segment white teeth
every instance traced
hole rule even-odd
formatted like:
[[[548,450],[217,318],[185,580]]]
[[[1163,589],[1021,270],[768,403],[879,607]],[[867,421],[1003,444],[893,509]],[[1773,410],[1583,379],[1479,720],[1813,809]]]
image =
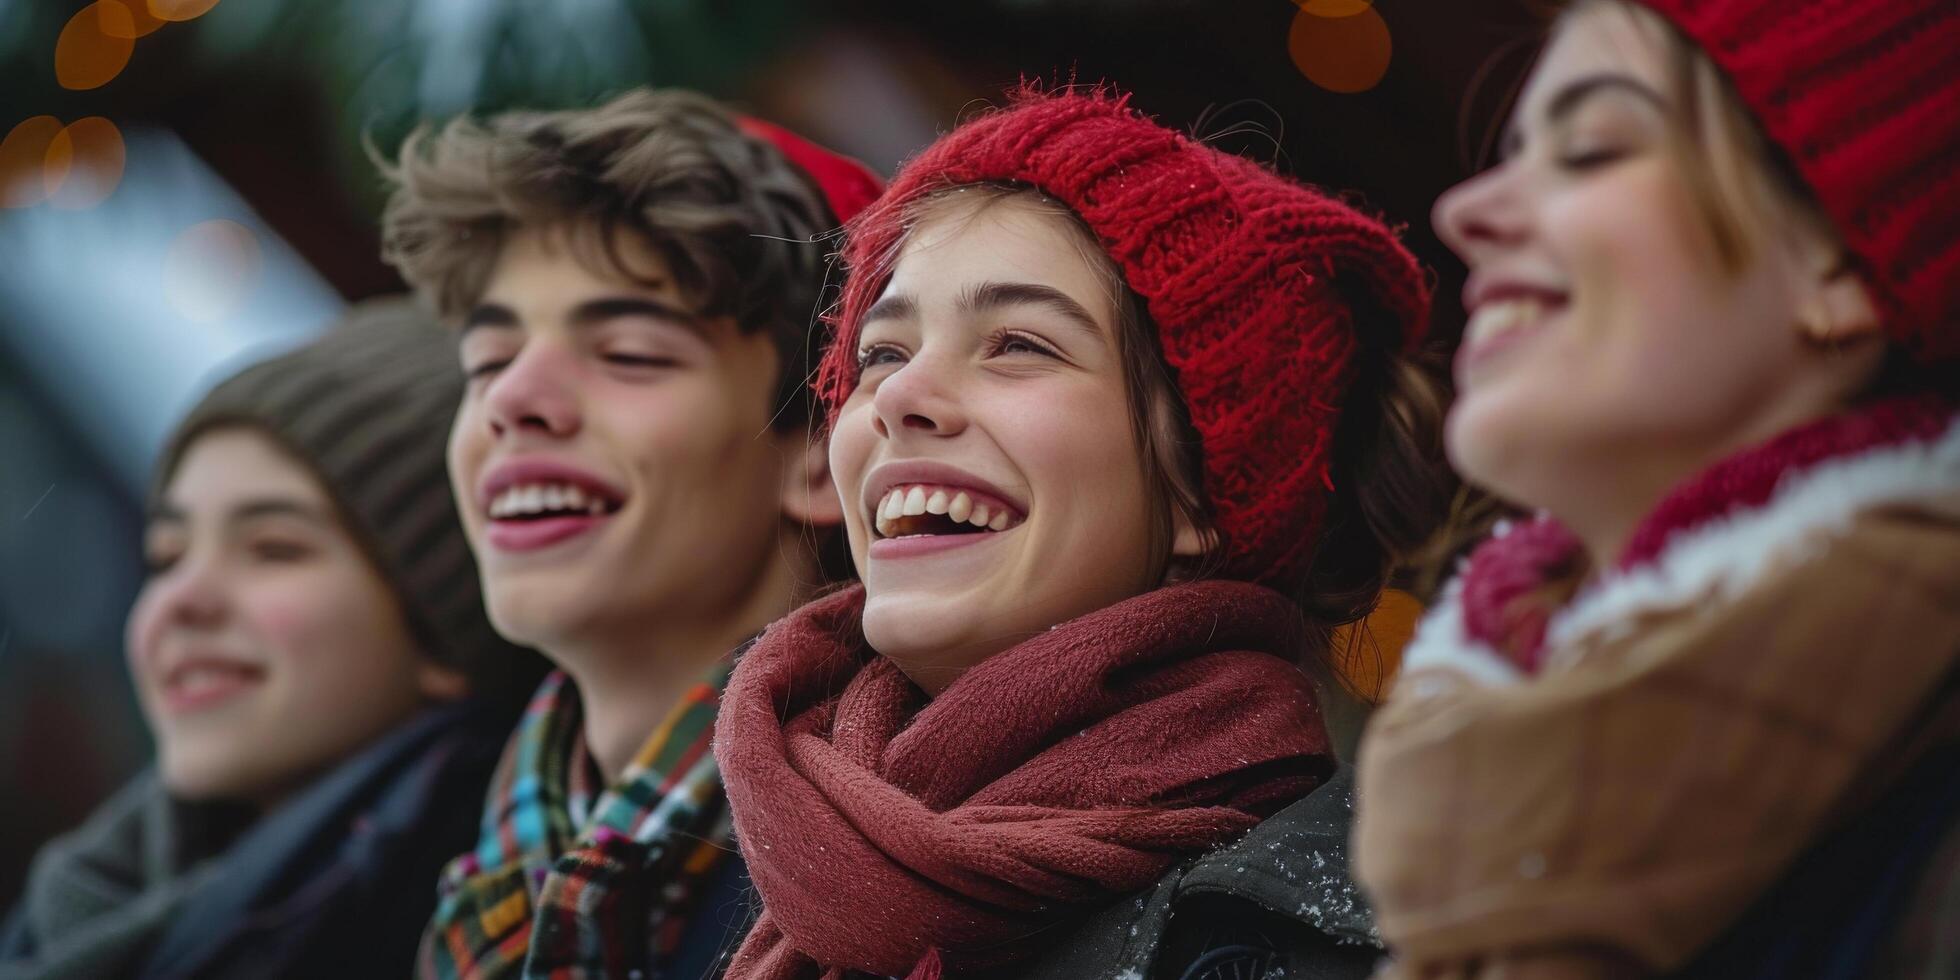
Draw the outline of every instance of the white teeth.
[[[1466,326],[1465,333],[1474,342],[1480,343],[1518,328],[1532,325],[1542,318],[1546,305],[1539,297],[1521,297],[1491,302],[1479,307]]]
[[[897,534],[897,521],[902,518],[929,514],[946,516],[950,520],[986,530],[1003,531],[1020,523],[1011,509],[977,501],[967,492],[956,488],[914,485],[895,487],[888,491],[875,509],[872,520],[880,537],[891,537]]]
[[[489,517],[499,518],[547,512],[582,512],[596,516],[606,513],[607,505],[604,500],[588,495],[581,487],[565,484],[542,484],[507,488],[493,499],[488,508]]]

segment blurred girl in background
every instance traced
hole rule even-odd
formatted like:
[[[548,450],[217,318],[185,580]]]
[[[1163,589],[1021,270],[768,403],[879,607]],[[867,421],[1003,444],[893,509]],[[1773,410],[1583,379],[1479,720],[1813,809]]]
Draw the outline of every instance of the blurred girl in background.
[[[1360,767],[1359,866],[1404,977],[1951,977],[1960,974],[1960,820],[1960,447],[1952,366],[1960,344],[1960,7],[1938,0],[1785,3],[1778,0],[1585,0],[1563,14],[1521,97],[1499,165],[1448,193],[1435,208],[1438,231],[1471,268],[1447,450],[1466,480],[1538,513],[1479,548],[1407,652],[1397,689],[1369,729]]]
[[[406,976],[434,898],[439,863],[475,837],[476,807],[521,701],[542,674],[541,660],[498,639],[484,615],[475,570],[454,511],[442,455],[461,382],[450,339],[403,301],[364,306],[309,346],[248,368],[212,390],[178,429],[160,459],[144,546],[151,573],[128,620],[128,663],[157,746],[157,764],[112,798],[83,827],[48,845],[35,861],[23,899],[0,938],[0,978]]]

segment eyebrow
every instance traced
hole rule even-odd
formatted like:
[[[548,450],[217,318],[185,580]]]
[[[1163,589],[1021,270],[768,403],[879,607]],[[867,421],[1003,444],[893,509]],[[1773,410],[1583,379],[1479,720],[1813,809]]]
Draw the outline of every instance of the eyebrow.
[[[961,293],[956,302],[957,308],[966,313],[985,312],[1015,306],[1031,305],[1047,307],[1098,338],[1102,335],[1102,328],[1092,314],[1072,297],[1053,287],[1034,283],[989,281],[972,286]],[[918,304],[912,297],[902,294],[890,294],[878,300],[861,319],[860,327],[876,320],[912,318],[918,316]]]
[[[572,327],[588,327],[619,318],[642,316],[676,324],[697,333],[703,332],[703,321],[699,315],[666,302],[639,296],[606,296],[584,301],[574,306],[567,319]],[[509,329],[519,328],[520,322],[514,310],[502,303],[486,302],[475,306],[465,318],[460,329],[461,335],[482,327]]]
[[[1664,113],[1669,109],[1668,100],[1648,84],[1631,75],[1613,72],[1589,75],[1568,83],[1549,100],[1543,115],[1547,124],[1555,124],[1570,116],[1582,104],[1594,95],[1608,91],[1618,91],[1636,95]],[[1522,134],[1515,120],[1506,130],[1500,145],[1499,159],[1509,159],[1523,144]]]
[[[1060,290],[1041,284],[1015,282],[986,282],[968,289],[959,297],[958,304],[965,311],[982,312],[1020,305],[1044,306],[1070,320],[1094,336],[1100,337],[1103,330],[1091,313],[1077,301]]]
[[[318,507],[292,499],[275,497],[249,498],[233,506],[226,515],[226,520],[233,523],[265,517],[282,516],[296,518],[325,527],[337,526],[337,520]],[[184,511],[165,502],[152,509],[147,520],[152,523],[185,523],[188,518]]]

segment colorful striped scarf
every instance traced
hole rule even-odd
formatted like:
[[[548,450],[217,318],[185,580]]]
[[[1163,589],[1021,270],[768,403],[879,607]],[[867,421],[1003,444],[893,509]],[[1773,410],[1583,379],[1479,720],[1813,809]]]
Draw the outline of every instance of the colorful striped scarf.
[[[439,887],[439,903],[418,957],[418,975],[428,979],[656,977],[680,944],[705,882],[734,847],[721,782],[710,748],[718,705],[732,662],[724,662],[685,696],[638,752],[617,784],[607,787],[584,741],[581,703],[576,688],[562,671],[548,677],[528,707],[506,750],[488,799],[479,846],[448,864]]]

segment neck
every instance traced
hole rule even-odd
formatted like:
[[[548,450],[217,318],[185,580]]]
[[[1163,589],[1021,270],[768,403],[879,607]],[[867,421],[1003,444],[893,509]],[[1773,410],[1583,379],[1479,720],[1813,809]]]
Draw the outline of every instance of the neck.
[[[1841,412],[1848,406],[1796,403],[1761,411],[1743,423],[1707,437],[1654,446],[1652,452],[1639,452],[1616,446],[1613,462],[1598,461],[1560,479],[1562,503],[1546,507],[1582,541],[1593,569],[1606,569],[1618,562],[1637,530],[1671,492],[1691,478],[1728,457],[1765,442],[1785,432]]]
[[[588,748],[609,783],[618,781],[637,752],[671,714],[686,692],[718,662],[755,634],[799,605],[821,578],[817,562],[797,528],[786,532],[767,565],[742,589],[707,607],[697,603],[655,604],[643,615],[610,625],[604,633],[553,646],[547,655],[566,670],[578,687],[583,708],[583,728]]]

